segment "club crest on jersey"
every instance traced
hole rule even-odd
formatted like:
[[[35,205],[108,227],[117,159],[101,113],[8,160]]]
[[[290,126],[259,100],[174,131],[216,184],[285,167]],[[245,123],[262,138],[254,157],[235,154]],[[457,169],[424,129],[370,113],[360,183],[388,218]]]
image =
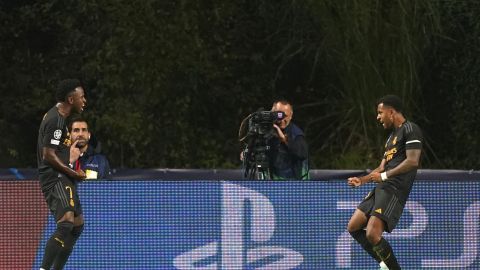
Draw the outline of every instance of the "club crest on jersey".
[[[58,140],[61,138],[62,132],[62,131],[58,129],[54,131],[54,137],[57,141]]]
[[[388,162],[389,161],[393,158],[394,154],[398,153],[397,152],[397,148],[396,147],[389,150],[390,151],[385,152],[384,157],[385,155],[385,160]]]
[[[63,144],[68,147],[70,147],[72,143],[70,133],[67,128],[67,132],[66,137],[64,140]]]
[[[66,137],[63,143],[65,146],[70,147],[72,143],[70,138],[67,137],[67,139]]]

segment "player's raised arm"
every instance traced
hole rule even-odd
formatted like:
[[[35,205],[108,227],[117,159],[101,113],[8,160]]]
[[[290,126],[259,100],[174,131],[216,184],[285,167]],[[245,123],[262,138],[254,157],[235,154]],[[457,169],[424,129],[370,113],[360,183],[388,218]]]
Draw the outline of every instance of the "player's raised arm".
[[[413,170],[416,170],[418,168],[420,161],[421,154],[421,150],[419,149],[409,149],[411,150],[406,150],[406,159],[399,164],[398,166],[390,170],[385,172],[387,178],[403,174]]]
[[[59,172],[60,172],[72,178],[72,179],[81,180],[85,179],[85,173],[82,171],[76,171],[64,164],[58,157],[55,152],[55,149],[47,147],[43,147],[42,149],[42,153],[44,160],[48,162],[51,166],[53,168]]]

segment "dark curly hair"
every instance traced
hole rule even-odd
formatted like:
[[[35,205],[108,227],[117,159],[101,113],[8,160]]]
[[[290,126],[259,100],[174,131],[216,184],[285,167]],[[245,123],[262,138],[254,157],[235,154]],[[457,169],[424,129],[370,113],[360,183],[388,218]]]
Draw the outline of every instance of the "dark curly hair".
[[[403,111],[403,103],[401,99],[398,96],[394,95],[386,95],[378,100],[376,104],[377,106],[382,103],[383,103],[384,106],[386,106],[390,107],[394,109],[398,112],[402,113]]]
[[[71,132],[73,124],[73,123],[78,122],[84,122],[88,124],[87,120],[80,114],[72,114],[68,119],[68,127]]]
[[[56,96],[56,101],[60,102],[64,102],[71,93],[74,92],[77,87],[81,87],[82,86],[79,80],[75,79],[66,79],[59,82],[56,91],[55,98]]]

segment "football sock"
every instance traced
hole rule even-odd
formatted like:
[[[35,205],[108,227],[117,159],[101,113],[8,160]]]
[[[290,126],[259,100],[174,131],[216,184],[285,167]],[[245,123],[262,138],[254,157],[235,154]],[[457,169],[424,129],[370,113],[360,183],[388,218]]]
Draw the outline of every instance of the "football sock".
[[[74,227],[73,228],[70,234],[66,239],[66,243],[65,248],[61,249],[58,253],[56,258],[54,262],[54,269],[57,270],[63,269],[69,257],[73,250],[73,248],[80,235],[83,231],[83,229],[84,225],[82,223],[82,225]]]
[[[370,243],[366,237],[366,231],[362,229],[352,232],[350,232],[351,236],[360,244],[365,251],[379,263],[382,261],[378,256],[373,250],[373,246]]]
[[[50,269],[55,259],[60,251],[66,247],[65,245],[68,244],[66,241],[70,236],[73,228],[73,223],[69,222],[61,222],[57,224],[57,228],[56,230],[47,242],[41,266],[41,268],[46,269]]]
[[[387,241],[382,237],[380,241],[375,245],[374,244],[373,249],[375,252],[380,258],[387,266],[390,270],[399,270],[401,269],[391,247]]]

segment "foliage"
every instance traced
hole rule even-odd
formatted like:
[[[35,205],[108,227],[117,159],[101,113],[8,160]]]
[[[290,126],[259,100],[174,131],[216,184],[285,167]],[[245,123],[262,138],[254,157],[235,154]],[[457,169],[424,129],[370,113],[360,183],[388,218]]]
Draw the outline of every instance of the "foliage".
[[[479,169],[480,161],[478,154],[480,150],[480,98],[479,94],[480,78],[480,19],[478,15],[480,11],[480,3],[476,1],[442,1],[440,12],[442,20],[442,36],[436,39],[430,51],[428,63],[422,73],[425,78],[423,84],[424,110],[428,113],[423,125],[429,132],[428,136],[431,142],[431,154],[427,162],[441,168]]]
[[[36,139],[38,125],[43,114],[54,104],[52,92],[59,79],[78,76],[84,82],[88,92],[88,107],[85,113],[93,131],[102,142],[104,151],[115,167],[228,168],[240,167],[238,157],[240,149],[236,136],[241,119],[259,107],[269,108],[274,97],[287,97],[294,103],[294,121],[305,129],[313,168],[371,168],[378,163],[385,134],[375,120],[375,100],[384,94],[395,93],[405,100],[409,118],[423,126],[426,139],[424,168],[475,168],[478,164],[479,132],[471,127],[478,126],[480,100],[476,94],[479,83],[478,47],[480,26],[477,15],[480,5],[472,1],[382,0],[238,1],[161,1],[145,0],[25,1],[1,1],[0,6],[1,30],[0,60],[1,95],[0,128],[5,131],[0,138],[0,166],[36,167]]]

